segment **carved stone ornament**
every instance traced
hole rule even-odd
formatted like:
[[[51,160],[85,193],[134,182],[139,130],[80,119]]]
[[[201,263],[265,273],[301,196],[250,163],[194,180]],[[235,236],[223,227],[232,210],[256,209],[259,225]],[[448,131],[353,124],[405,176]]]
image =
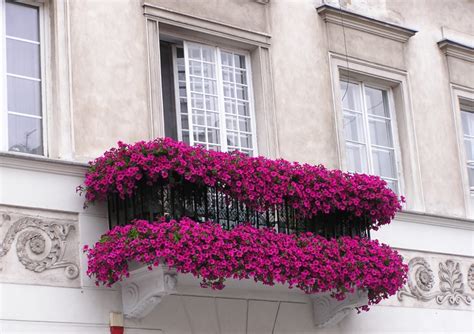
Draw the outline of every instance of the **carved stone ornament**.
[[[38,273],[48,270],[60,268],[64,268],[65,276],[69,279],[75,279],[79,274],[79,268],[75,263],[68,261],[64,258],[66,247],[66,240],[70,231],[74,229],[74,225],[67,223],[50,222],[42,219],[27,217],[22,217],[15,221],[9,228],[3,240],[0,244],[0,259],[8,253],[16,238],[16,251],[18,259],[24,266],[28,270]],[[11,220],[10,216],[3,214],[3,220]]]
[[[468,277],[467,282],[468,280],[468,285],[470,288],[470,289],[474,291],[474,264],[471,264],[471,265],[468,272]]]
[[[324,293],[313,295],[310,297],[312,301],[314,325],[319,328],[332,326],[338,323],[357,307],[367,305],[368,299],[367,292],[363,290],[356,290],[353,294],[347,294],[345,300],[339,301],[331,297],[329,293]]]
[[[409,272],[407,285],[397,293],[398,301],[402,301],[405,296],[426,302],[434,299],[438,305],[442,305],[446,303],[453,306],[457,306],[463,303],[470,306],[474,296],[465,291],[464,287],[463,278],[460,268],[460,264],[450,259],[439,263],[438,275],[439,279],[438,289],[433,289],[435,285],[434,276],[433,272],[428,262],[422,257],[415,257],[409,261]],[[468,284],[472,289],[474,270],[474,265],[471,265],[468,275]]]
[[[168,270],[161,265],[150,270],[145,266],[130,272],[130,276],[122,283],[122,291],[123,313],[126,318],[137,319],[141,319],[150,313],[161,301],[163,296],[176,293],[177,277],[176,272]]]

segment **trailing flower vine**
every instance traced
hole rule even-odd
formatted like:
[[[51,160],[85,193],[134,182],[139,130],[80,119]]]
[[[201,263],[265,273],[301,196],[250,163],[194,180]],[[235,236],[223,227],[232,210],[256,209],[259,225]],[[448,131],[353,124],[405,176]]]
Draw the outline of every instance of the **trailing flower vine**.
[[[109,286],[129,275],[128,262],[133,260],[151,267],[165,264],[182,273],[190,273],[202,280],[201,286],[222,289],[226,279],[252,279],[267,285],[279,283],[298,288],[309,294],[324,292],[331,292],[333,297],[341,300],[356,289],[365,289],[368,293],[368,305],[362,308],[367,310],[369,305],[376,304],[394,294],[402,287],[406,280],[408,267],[402,262],[402,257],[388,246],[363,238],[342,237],[329,240],[313,234],[290,235],[278,233],[270,229],[257,229],[248,225],[240,225],[229,231],[223,229],[220,225],[211,222],[197,223],[188,218],[168,221],[163,220],[156,222],[139,220],[122,227],[118,226],[103,235],[93,248],[84,247],[89,263],[88,272],[89,277],[95,275],[97,286],[101,283]]]
[[[287,204],[292,206],[301,217],[310,218],[319,215],[339,213],[341,218],[349,221],[364,220],[369,228],[376,230],[381,225],[390,223],[396,212],[400,210],[403,197],[399,199],[395,193],[388,188],[385,181],[376,176],[361,174],[345,173],[339,170],[329,170],[321,165],[316,166],[291,162],[281,159],[273,160],[262,157],[251,157],[239,152],[226,153],[207,150],[201,147],[195,147],[167,138],[148,141],[143,141],[130,145],[119,142],[118,147],[111,149],[90,163],[84,184],[78,189],[85,192],[86,204],[106,199],[109,194],[116,193],[122,198],[132,195],[139,185],[144,182],[152,184],[160,180],[187,182],[208,186],[215,186],[232,197],[259,211],[263,211],[275,205]]]

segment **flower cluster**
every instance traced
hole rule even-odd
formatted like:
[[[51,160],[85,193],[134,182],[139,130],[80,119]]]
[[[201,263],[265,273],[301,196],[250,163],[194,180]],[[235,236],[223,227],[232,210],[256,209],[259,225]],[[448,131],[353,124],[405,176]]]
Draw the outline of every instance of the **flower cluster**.
[[[369,299],[368,305],[375,304],[395,293],[405,282],[408,268],[402,261],[402,257],[388,246],[368,239],[344,237],[329,240],[309,233],[298,235],[290,235],[278,233],[270,229],[257,229],[247,225],[240,225],[229,231],[222,229],[221,225],[210,222],[198,224],[187,217],[180,220],[151,222],[138,220],[127,226],[116,227],[105,234],[93,248],[84,247],[88,257],[88,276],[96,275],[96,285],[103,284],[110,285],[128,276],[128,261],[136,261],[151,267],[163,264],[175,268],[178,272],[191,274],[202,279],[202,286],[217,289],[223,289],[225,279],[252,279],[267,285],[278,283],[287,284],[291,287],[296,287],[310,294],[330,291],[333,297],[342,300],[346,293],[354,292],[355,288],[367,290]]]
[[[294,208],[301,218],[310,218],[318,215],[339,213],[349,221],[364,220],[370,228],[376,229],[381,225],[390,223],[397,211],[401,209],[403,198],[399,199],[395,193],[388,188],[385,181],[376,176],[361,174],[345,173],[339,170],[329,170],[321,165],[316,166],[291,162],[281,159],[273,160],[262,157],[251,157],[239,152],[226,153],[207,150],[201,147],[195,147],[167,138],[147,141],[143,141],[130,145],[119,142],[117,147],[105,152],[104,155],[91,162],[84,185],[78,188],[86,193],[86,203],[106,199],[109,194],[118,193],[122,199],[133,194],[141,181],[151,184],[164,179],[170,179],[216,187],[230,196],[259,211],[263,211],[275,205],[287,204]]]

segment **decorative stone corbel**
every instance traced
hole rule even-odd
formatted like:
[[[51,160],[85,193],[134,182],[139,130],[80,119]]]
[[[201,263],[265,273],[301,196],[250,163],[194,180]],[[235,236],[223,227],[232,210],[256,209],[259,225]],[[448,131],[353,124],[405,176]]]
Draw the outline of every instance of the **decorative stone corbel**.
[[[331,297],[329,293],[324,293],[312,295],[310,297],[312,301],[314,323],[316,327],[321,328],[334,325],[338,323],[346,316],[357,307],[367,305],[368,299],[366,291],[361,290],[357,290],[351,294],[347,294],[345,300],[339,301]]]
[[[176,293],[177,276],[176,272],[174,272],[161,265],[150,270],[145,266],[130,272],[130,276],[122,284],[122,293],[123,313],[126,318],[141,319],[150,313],[161,301],[163,296]]]

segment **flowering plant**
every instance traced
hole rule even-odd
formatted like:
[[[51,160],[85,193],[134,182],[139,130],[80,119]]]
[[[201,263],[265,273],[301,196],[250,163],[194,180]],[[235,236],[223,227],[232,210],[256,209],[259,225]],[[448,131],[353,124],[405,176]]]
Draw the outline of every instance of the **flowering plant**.
[[[361,174],[345,173],[339,170],[329,170],[321,165],[316,166],[291,162],[281,159],[273,160],[262,157],[251,157],[239,152],[226,153],[206,150],[202,147],[194,147],[168,138],[147,141],[142,141],[131,145],[118,142],[118,148],[111,149],[90,163],[84,184],[78,188],[86,193],[86,204],[105,199],[112,193],[117,193],[122,199],[133,194],[142,181],[150,185],[161,180],[177,180],[207,186],[214,186],[231,197],[258,211],[264,211],[272,206],[286,204],[294,208],[301,218],[309,218],[319,215],[339,213],[341,218],[350,221],[365,221],[368,228],[377,229],[381,225],[390,223],[404,199],[399,199],[395,193],[388,188],[385,181],[376,176]]]
[[[137,220],[126,226],[118,226],[107,232],[93,248],[84,247],[89,260],[88,276],[96,275],[96,284],[102,283],[109,286],[129,275],[128,262],[132,260],[148,265],[150,269],[162,263],[175,268],[178,272],[191,274],[202,279],[202,286],[217,289],[223,289],[225,278],[246,279],[250,278],[267,285],[278,283],[287,284],[291,287],[296,287],[307,293],[331,292],[332,296],[340,300],[344,299],[346,293],[354,292],[356,288],[368,291],[368,305],[362,308],[367,310],[369,305],[377,303],[395,293],[405,282],[408,268],[402,261],[402,257],[388,246],[368,239],[344,237],[329,240],[313,234],[289,235],[276,232],[270,229],[257,229],[248,225],[240,225],[229,231],[223,229],[220,225],[211,222],[197,223],[188,218],[168,221],[163,220],[156,222]]]

